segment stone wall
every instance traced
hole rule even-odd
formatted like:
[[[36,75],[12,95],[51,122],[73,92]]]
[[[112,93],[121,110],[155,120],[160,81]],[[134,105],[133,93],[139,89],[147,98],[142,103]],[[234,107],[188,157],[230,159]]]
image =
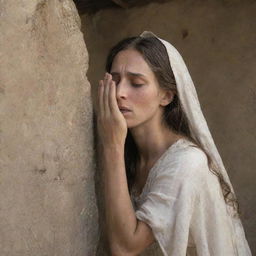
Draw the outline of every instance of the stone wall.
[[[1,27],[0,43],[0,159],[0,256],[72,256],[94,255],[97,239],[98,224],[96,202],[94,191],[94,154],[93,143],[92,110],[90,86],[86,76],[88,65],[88,54],[80,28],[80,18],[72,0],[30,0],[26,1],[6,0],[0,0]]]
[[[253,255],[256,254],[256,239],[255,235],[256,217],[255,213],[256,209],[255,170],[256,135],[255,131],[256,123],[256,75],[255,71],[256,61],[256,35],[255,31],[256,23],[255,15],[256,11],[256,1],[230,1],[226,0],[220,1],[204,1],[194,0],[182,1],[174,0],[167,3],[161,4],[153,3],[143,7],[128,9],[112,9],[99,11],[94,16],[82,15],[82,29],[85,34],[85,39],[90,57],[90,64],[88,76],[92,85],[93,97],[95,99],[98,80],[103,78],[106,55],[111,46],[124,37],[138,35],[145,30],[150,30],[159,36],[173,43],[183,56],[196,86],[202,108],[215,141],[232,182],[241,206],[243,224]]]

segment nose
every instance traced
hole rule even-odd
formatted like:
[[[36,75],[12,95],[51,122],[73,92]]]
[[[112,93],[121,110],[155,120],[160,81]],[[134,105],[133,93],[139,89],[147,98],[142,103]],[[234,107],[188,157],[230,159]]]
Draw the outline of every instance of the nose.
[[[116,98],[119,99],[126,99],[128,94],[128,87],[126,82],[124,81],[126,80],[120,80],[116,87]]]

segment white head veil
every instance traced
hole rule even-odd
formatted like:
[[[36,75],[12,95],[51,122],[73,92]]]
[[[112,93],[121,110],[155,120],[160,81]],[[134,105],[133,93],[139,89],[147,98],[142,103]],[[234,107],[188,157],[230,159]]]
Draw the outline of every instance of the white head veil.
[[[195,141],[200,143],[211,158],[213,162],[214,169],[221,173],[224,179],[229,185],[232,193],[235,197],[235,194],[233,188],[228,175],[210,132],[208,126],[201,109],[196,90],[188,70],[181,55],[179,53],[174,46],[173,46],[168,42],[158,37],[153,33],[149,31],[145,31],[139,36],[144,38],[149,37],[156,37],[162,42],[166,49],[168,54],[171,66],[176,82],[178,96],[181,103],[182,110],[184,111],[188,120],[189,127],[191,132],[191,135]],[[236,212],[233,207],[227,206],[230,213],[235,216]]]

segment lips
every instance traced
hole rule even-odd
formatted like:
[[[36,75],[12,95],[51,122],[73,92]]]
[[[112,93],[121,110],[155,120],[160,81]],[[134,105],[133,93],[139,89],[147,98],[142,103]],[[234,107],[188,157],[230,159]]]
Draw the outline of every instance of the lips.
[[[119,110],[122,112],[127,112],[132,111],[128,108],[123,106],[119,106]]]

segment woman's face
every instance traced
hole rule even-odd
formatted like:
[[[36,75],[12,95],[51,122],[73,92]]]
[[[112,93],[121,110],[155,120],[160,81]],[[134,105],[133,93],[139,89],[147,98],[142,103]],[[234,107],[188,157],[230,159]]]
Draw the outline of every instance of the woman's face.
[[[164,89],[160,89],[157,79],[147,63],[139,52],[133,49],[128,49],[119,52],[115,57],[113,61],[111,71],[112,77],[116,84],[116,95],[118,106],[127,122],[128,128],[133,128],[142,124],[147,123],[158,116],[162,115],[163,107],[161,107]],[[126,107],[129,111],[121,110]]]

